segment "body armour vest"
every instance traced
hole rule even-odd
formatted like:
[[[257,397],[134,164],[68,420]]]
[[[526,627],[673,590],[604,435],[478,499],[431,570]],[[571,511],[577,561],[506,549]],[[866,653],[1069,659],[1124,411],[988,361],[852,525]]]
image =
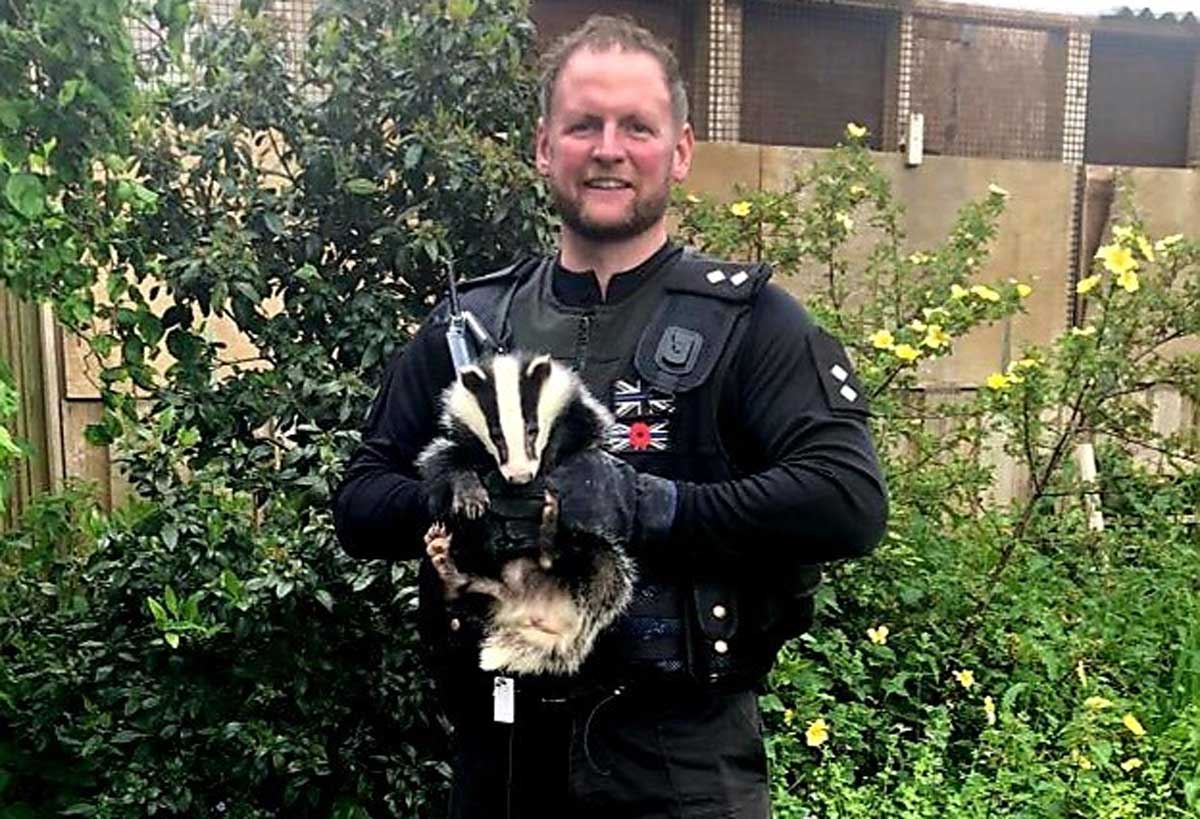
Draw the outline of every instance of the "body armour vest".
[[[713,482],[738,477],[718,436],[717,413],[723,376],[733,358],[756,292],[770,275],[764,267],[731,264],[678,250],[618,303],[576,307],[559,302],[552,288],[553,265],[549,260],[527,268],[500,300],[494,321],[505,347],[548,353],[577,371],[592,394],[611,410],[616,420],[606,448],[639,471],[674,480]],[[589,677],[629,680],[685,677],[697,681],[749,684],[769,671],[779,642],[766,636],[760,625],[776,616],[763,603],[762,579],[735,565],[681,565],[686,546],[668,543],[654,550],[661,564],[639,555],[639,580],[629,610],[601,636],[582,673]],[[815,589],[820,573],[813,567],[800,583]]]

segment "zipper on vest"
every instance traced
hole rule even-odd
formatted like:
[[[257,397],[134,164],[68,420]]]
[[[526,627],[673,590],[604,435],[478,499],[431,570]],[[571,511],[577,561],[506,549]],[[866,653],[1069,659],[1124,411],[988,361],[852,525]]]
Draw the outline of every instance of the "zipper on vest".
[[[575,353],[574,369],[581,373],[586,365],[590,342],[590,334],[591,316],[580,316],[577,327]]]

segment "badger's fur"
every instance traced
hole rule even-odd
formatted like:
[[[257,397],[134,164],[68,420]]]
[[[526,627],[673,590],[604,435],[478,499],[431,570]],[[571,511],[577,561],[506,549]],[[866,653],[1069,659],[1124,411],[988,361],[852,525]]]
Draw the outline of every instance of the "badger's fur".
[[[427,551],[442,580],[448,601],[465,592],[494,597],[481,646],[480,668],[521,674],[576,673],[593,647],[597,634],[623,611],[631,599],[635,569],[622,544],[557,531],[557,505],[546,492],[539,525],[532,527],[529,548],[495,565],[477,561],[471,569],[465,564],[489,526],[502,525],[487,514],[493,500],[484,485],[487,481],[501,493],[518,492],[526,485],[540,486],[540,479],[568,456],[601,445],[612,422],[612,414],[591,396],[576,375],[546,355],[497,354],[463,370],[442,396],[442,434],[423,451],[417,461],[436,522],[426,535]],[[451,541],[458,537],[457,561],[451,557]]]

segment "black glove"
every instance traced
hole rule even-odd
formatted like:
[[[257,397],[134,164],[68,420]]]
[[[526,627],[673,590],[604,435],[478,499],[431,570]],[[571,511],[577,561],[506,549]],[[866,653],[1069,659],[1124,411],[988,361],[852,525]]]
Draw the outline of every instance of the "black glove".
[[[638,472],[625,462],[599,449],[590,449],[569,457],[546,476],[547,488],[558,501],[559,525],[562,529],[591,535],[613,544],[654,545],[665,539],[673,523],[676,509],[677,491],[673,481]]]

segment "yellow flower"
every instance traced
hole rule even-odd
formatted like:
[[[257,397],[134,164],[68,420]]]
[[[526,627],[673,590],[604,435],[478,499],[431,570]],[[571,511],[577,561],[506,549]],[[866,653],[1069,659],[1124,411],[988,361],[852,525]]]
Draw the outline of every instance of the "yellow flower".
[[[954,673],[954,677],[964,689],[969,689],[974,685],[975,681],[973,671],[969,670],[960,670],[955,672]]]
[[[911,329],[918,333],[926,331],[927,327],[924,322],[918,319],[914,319],[910,322],[909,326]]]
[[[1144,736],[1147,732],[1135,716],[1131,714],[1126,714],[1122,719],[1123,725],[1132,733],[1138,737]]]
[[[990,194],[1004,198],[1006,198],[1010,195],[1007,190],[994,183],[990,183],[988,189]]]
[[[1151,244],[1147,238],[1139,235],[1136,240],[1139,249],[1145,259],[1152,262],[1155,261],[1155,255]]]
[[[1138,757],[1133,757],[1122,762],[1120,767],[1127,773],[1137,769],[1143,766],[1143,762]]]
[[[839,212],[835,214],[835,220],[848,232],[852,230],[854,226],[854,222],[852,218],[843,212]]]
[[[921,355],[919,350],[906,343],[903,343],[896,346],[893,351],[898,358],[906,362],[911,362],[916,360]]]
[[[1103,697],[1097,696],[1092,696],[1085,699],[1084,703],[1085,707],[1094,710],[1101,710],[1110,707],[1114,704],[1109,700]]]
[[[1080,682],[1081,686],[1086,687],[1088,683],[1088,680],[1083,661],[1081,660],[1077,663],[1076,672]]]
[[[793,721],[795,715],[793,709],[788,708],[783,711],[783,718],[786,725],[790,725]]]
[[[1106,269],[1115,274],[1119,274],[1137,268],[1137,263],[1129,249],[1119,245],[1109,245],[1099,249],[1095,257],[1102,260]]]
[[[1088,770],[1092,769],[1093,765],[1087,757],[1079,753],[1078,749],[1072,749],[1070,757],[1081,769]]]
[[[951,284],[951,299],[960,300],[966,297],[970,292],[958,284]]]
[[[1031,369],[1039,366],[1039,362],[1033,358],[1026,357],[1021,359],[1016,362],[1017,366],[1024,369]]]
[[[887,639],[889,632],[887,625],[881,625],[877,627],[867,629],[867,634],[871,642],[877,645],[882,645],[886,644]]]
[[[876,349],[889,350],[893,348],[895,343],[894,337],[891,332],[885,329],[881,329],[872,334],[868,339]]]
[[[995,302],[1000,300],[1000,294],[996,291],[983,285],[974,285],[971,289],[971,293],[986,301]]]
[[[931,261],[932,257],[920,252],[915,252],[908,257],[909,262],[915,265],[921,265]]]
[[[1140,287],[1140,281],[1137,273],[1131,270],[1119,274],[1116,279],[1117,284],[1128,292],[1133,293],[1137,291]]]
[[[1092,325],[1088,325],[1082,328],[1078,327],[1071,327],[1071,333],[1073,336],[1086,337],[1093,336],[1096,332],[1096,328]]]
[[[983,707],[986,719],[989,725],[994,725],[996,722],[996,717],[994,699],[990,696],[985,696],[983,703]]]
[[[806,744],[811,747],[818,747],[826,742],[829,736],[828,727],[825,721],[819,718],[810,724],[806,730],[805,734],[806,738]]]
[[[1175,235],[1167,236],[1155,243],[1154,248],[1157,252],[1162,253],[1169,251],[1169,249],[1179,242],[1183,240],[1183,234],[1173,234]]]
[[[1022,298],[1025,298],[1032,294],[1033,290],[1032,287],[1024,283],[1017,283],[1016,288],[1018,296]]]
[[[1118,225],[1113,228],[1113,236],[1119,241],[1125,241],[1129,239],[1133,236],[1133,228],[1125,225]]]
[[[749,215],[751,211],[751,204],[747,201],[743,200],[730,205],[729,210],[731,214],[739,218],[743,218]]]
[[[867,135],[868,131],[866,127],[851,122],[846,125],[846,132],[848,136],[854,139],[861,139]]]
[[[926,346],[932,349],[938,349],[947,344],[951,341],[951,336],[943,330],[940,325],[934,324],[928,327],[928,331],[922,343]]]
[[[1077,283],[1076,292],[1079,294],[1086,294],[1095,288],[1101,281],[1101,275],[1097,274],[1084,278]]]
[[[686,201],[691,204],[700,204],[702,200],[697,196],[693,194],[688,194],[686,197]]]
[[[1009,385],[1009,379],[1003,373],[995,372],[987,377],[985,383],[988,388],[994,390],[1001,390],[1006,389]]]
[[[868,189],[863,186],[858,184],[854,184],[849,189],[851,194],[858,196],[862,196],[868,194]]]
[[[945,308],[939,307],[933,308],[923,308],[922,311],[924,316],[927,320],[931,319],[935,316],[944,317],[949,317],[949,313]]]

